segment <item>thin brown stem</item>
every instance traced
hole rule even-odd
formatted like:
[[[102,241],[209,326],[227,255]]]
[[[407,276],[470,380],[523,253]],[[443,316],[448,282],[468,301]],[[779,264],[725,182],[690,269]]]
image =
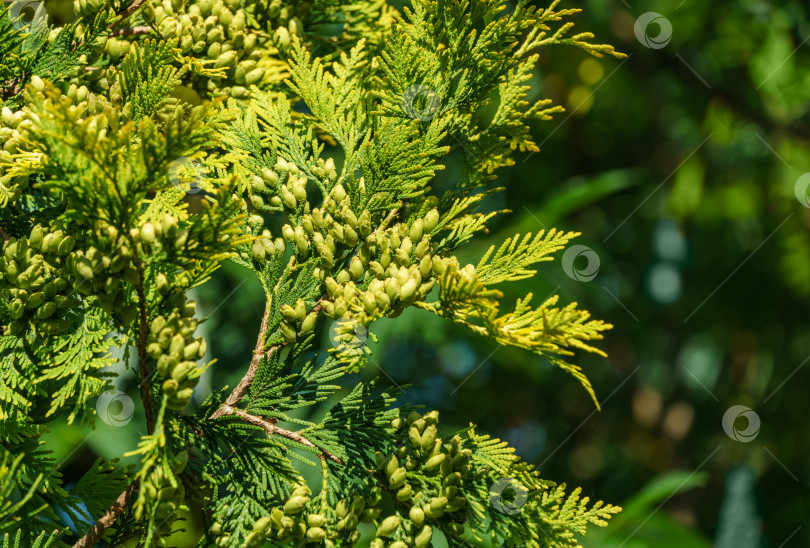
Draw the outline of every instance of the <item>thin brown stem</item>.
[[[268,326],[270,309],[266,308],[261,324],[256,345],[253,354],[248,370],[244,376],[225,401],[210,417],[210,419],[215,419],[227,414],[225,408],[231,408],[238,404],[247,392],[252,383],[258,368],[259,363],[266,353],[271,353],[281,348],[282,345],[274,346],[267,350],[264,349],[264,342]]]
[[[242,400],[252,384],[262,358],[269,353],[279,352],[290,343],[285,342],[265,349],[264,343],[269,325],[269,315],[270,311],[269,306],[265,310],[251,361],[247,372],[225,401],[209,418],[216,419],[228,415],[234,415],[265,430],[269,436],[278,435],[318,451],[321,461],[328,460],[341,465],[345,464],[340,458],[315,444],[300,433],[280,427],[274,423],[235,407]],[[140,314],[138,347],[142,397],[146,412],[148,433],[153,433],[154,426],[149,385],[146,381],[148,374],[146,347],[148,332],[148,317],[144,286],[144,272],[142,264],[136,258],[136,264],[139,276],[137,287]],[[92,547],[123,512],[138,485],[134,481],[116,500],[85,536],[76,543],[73,548],[83,548]],[[391,212],[375,231],[384,230],[400,211],[405,202],[401,200],[399,206]],[[144,0],[137,0],[121,15],[125,18],[139,8]],[[140,26],[133,29],[122,29],[113,32],[110,36],[123,36],[131,34]],[[322,307],[323,296],[309,313],[319,313]],[[1,234],[5,240],[8,236],[0,229]],[[387,486],[380,482],[383,488],[387,490]]]
[[[266,335],[269,325],[270,301],[266,306],[252,358],[247,372],[225,401],[209,418],[216,419],[221,417],[226,414],[225,407],[235,407],[244,397],[251,385],[257,372],[259,364],[262,358],[269,354],[281,351],[290,343],[286,342],[274,345],[266,349],[265,344]],[[324,297],[321,297],[315,306],[311,309],[310,313],[319,313],[322,307],[321,302]],[[291,270],[295,263],[295,255],[290,260],[287,268]],[[281,282],[281,278],[274,289],[273,295],[276,292]]]
[[[324,449],[319,447],[298,432],[293,431],[282,428],[273,423],[251,414],[243,410],[227,406],[224,411],[224,414],[235,414],[247,422],[263,428],[270,436],[275,435],[281,436],[311,448],[318,450],[323,458],[339,464],[344,464],[342,460]]]
[[[108,528],[113,524],[124,511],[132,496],[138,488],[138,482],[133,482],[119,496],[105,513],[87,533],[73,545],[73,548],[86,548],[94,546],[105,533]]]
[[[108,34],[108,37],[119,37],[140,35],[149,34],[153,32],[152,27],[146,26],[138,26],[136,27],[119,29],[112,31]]]
[[[320,458],[344,465],[342,460],[316,445],[299,433],[285,429],[235,407],[244,397],[252,383],[261,360],[267,353],[280,351],[290,343],[282,343],[265,350],[264,343],[269,323],[269,315],[270,311],[268,306],[263,316],[256,344],[248,371],[223,404],[209,418],[214,419],[227,415],[235,414],[247,422],[260,426],[270,435],[279,435],[320,451]],[[112,506],[96,524],[73,548],[83,548],[93,546],[123,511],[136,486],[133,482],[118,498]],[[150,434],[153,429],[153,423],[151,407],[151,397],[148,391],[148,384],[145,380],[148,373],[146,368],[145,342],[148,329],[140,329],[139,334],[139,358],[142,381],[141,385],[147,417],[147,424]],[[146,327],[146,312],[142,265],[136,260],[139,276],[138,291],[142,326]],[[322,308],[323,296],[309,312],[319,313]]]
[[[144,288],[145,280],[145,273],[140,259],[136,256],[135,262],[138,273],[138,282],[136,286],[138,297],[139,315],[139,333],[137,346],[139,359],[140,384],[141,396],[144,406],[148,433],[151,435],[154,430],[154,421],[150,389],[149,384],[147,381],[149,375],[147,363],[148,359],[146,350],[148,334],[148,317],[146,297]],[[133,248],[136,248],[133,241]]]
[[[145,0],[135,0],[127,8],[118,14],[122,17],[120,18],[119,23],[127,18],[138,10],[145,2]]]
[[[395,209],[391,210],[384,220],[375,228],[374,233],[375,234],[385,230],[391,222],[398,214],[404,205],[404,200],[400,200],[398,205]]]

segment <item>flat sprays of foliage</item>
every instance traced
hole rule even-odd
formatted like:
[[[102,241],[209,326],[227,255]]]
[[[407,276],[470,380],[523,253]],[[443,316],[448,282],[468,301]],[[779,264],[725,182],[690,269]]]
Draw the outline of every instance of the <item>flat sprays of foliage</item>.
[[[594,54],[618,55],[609,46],[591,44],[591,34],[571,34],[573,10],[487,0],[449,2],[418,0],[400,12],[380,0],[355,4],[333,0],[298,2],[234,0],[163,1],[75,0],[75,21],[55,29],[43,7],[23,13],[16,2],[0,11],[0,188],[2,251],[0,262],[0,461],[0,526],[8,546],[88,546],[137,538],[145,546],[167,546],[169,533],[184,526],[178,510],[202,507],[203,546],[317,545],[350,547],[360,539],[359,524],[374,524],[373,548],[426,548],[441,533],[452,547],[484,537],[509,546],[571,546],[590,524],[602,526],[618,510],[543,479],[504,443],[469,428],[439,438],[439,414],[397,405],[398,389],[382,388],[374,379],[345,387],[345,376],[367,365],[375,321],[414,306],[497,341],[536,353],[574,375],[593,396],[588,379],[569,359],[575,349],[601,352],[591,345],[608,326],[572,304],[558,306],[556,296],[537,303],[530,294],[510,305],[498,286],[534,275],[539,262],[548,261],[577,234],[552,230],[512,237],[473,264],[464,264],[454,254],[500,213],[480,209],[486,197],[498,191],[493,171],[511,164],[514,151],[536,151],[527,123],[562,110],[546,101],[528,101],[528,82],[543,46],[571,44]],[[262,284],[267,301],[254,354],[245,358],[243,379],[234,387],[217,389],[195,410],[188,405],[205,364],[206,344],[189,290],[203,284],[225,260],[249,270]],[[96,400],[111,387],[114,348],[127,348],[136,364],[147,431],[134,450],[139,467],[99,461],[67,491],[42,435],[53,421],[94,423]],[[461,144],[464,168],[456,181],[433,188],[454,141]],[[317,422],[299,419],[296,411],[317,405],[348,388]],[[308,486],[293,463],[321,467],[321,486]],[[313,349],[316,333],[332,328],[334,348]]]

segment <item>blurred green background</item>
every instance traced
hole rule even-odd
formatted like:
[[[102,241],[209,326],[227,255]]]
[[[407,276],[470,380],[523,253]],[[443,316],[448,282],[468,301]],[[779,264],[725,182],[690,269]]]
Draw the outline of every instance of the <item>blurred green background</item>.
[[[626,507],[606,531],[591,530],[582,543],[596,547],[665,547],[775,548],[810,545],[810,527],[803,526],[810,511],[810,420],[806,397],[810,374],[810,203],[802,175],[810,170],[810,27],[806,2],[741,0],[632,2],[591,0],[563,2],[584,9],[576,24],[631,55],[625,60],[597,60],[574,48],[545,49],[532,89],[533,98],[550,97],[568,111],[533,127],[540,154],[518,153],[515,165],[497,172],[507,190],[486,205],[514,212],[495,219],[490,235],[467,248],[462,257],[475,263],[488,247],[512,235],[551,227],[582,232],[576,242],[590,248],[572,263],[574,276],[567,275],[560,260],[544,264],[538,277],[507,287],[512,298],[532,291],[537,300],[559,293],[562,303],[574,301],[615,326],[601,345],[610,358],[579,354],[575,360],[589,375],[603,408],[599,413],[575,379],[529,353],[495,345],[416,309],[376,325],[375,363],[362,373],[406,385],[403,400],[439,409],[448,431],[471,423],[508,441],[547,478],[583,487],[583,494]],[[204,398],[207,386],[234,385],[248,362],[262,311],[260,288],[237,267],[227,267],[198,292],[213,355],[219,360],[197,392]],[[136,444],[138,419],[119,429],[100,423],[95,434],[81,428],[53,429],[67,460],[67,479],[100,456],[111,457]],[[452,179],[463,144],[458,143],[443,176]],[[731,410],[723,427],[724,415],[734,404],[749,407],[754,414]],[[583,274],[599,265],[594,279]]]

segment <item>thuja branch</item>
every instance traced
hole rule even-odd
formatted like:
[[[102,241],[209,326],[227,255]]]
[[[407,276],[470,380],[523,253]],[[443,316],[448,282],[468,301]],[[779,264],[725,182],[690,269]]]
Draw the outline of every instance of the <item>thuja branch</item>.
[[[281,350],[287,343],[283,343],[265,350],[265,341],[269,325],[270,301],[265,304],[265,310],[260,327],[256,343],[248,370],[244,376],[228,397],[224,403],[211,415],[210,419],[216,419],[226,414],[225,407],[232,407],[238,404],[247,392],[251,385],[258,369],[259,364],[261,360],[267,353]],[[287,268],[290,270],[295,263],[295,255],[290,260]],[[279,280],[274,288],[273,295],[277,291],[281,280]]]
[[[155,31],[153,28],[148,26],[137,26],[139,27],[125,28],[119,29],[112,31],[108,34],[108,37],[118,37],[133,36],[149,34]]]
[[[379,225],[375,228],[374,233],[376,234],[380,232],[385,230],[396,217],[398,215],[404,204],[404,200],[400,200],[395,208],[391,210]]]
[[[230,413],[227,409],[235,407],[242,400],[252,384],[262,358],[269,354],[283,350],[289,343],[285,342],[273,346],[268,349],[264,349],[264,343],[269,325],[269,304],[263,316],[252,358],[246,373],[231,393],[222,404],[210,417],[210,419],[216,419]],[[310,310],[310,314],[318,314],[321,310],[324,297],[321,297],[315,306]]]
[[[203,503],[207,520],[203,544],[222,546],[297,545],[352,546],[360,539],[359,523],[375,523],[375,546],[402,544],[429,547],[434,528],[461,537],[470,510],[488,507],[490,485],[501,475],[526,483],[535,492],[518,515],[482,515],[471,533],[503,532],[501,542],[564,545],[588,523],[602,524],[616,509],[578,504],[579,492],[550,491],[499,442],[470,432],[444,441],[437,437],[438,414],[397,409],[397,393],[362,379],[356,390],[341,394],[346,375],[365,365],[358,353],[336,352],[320,370],[315,328],[321,311],[348,333],[421,305],[484,336],[538,353],[568,356],[573,348],[586,349],[605,327],[574,307],[530,307],[527,298],[507,313],[493,285],[526,278],[568,239],[510,239],[476,265],[462,266],[452,252],[486,229],[493,214],[479,211],[494,169],[511,163],[514,150],[536,150],[527,125],[545,105],[530,100],[521,84],[531,78],[541,31],[599,54],[609,51],[550,28],[574,10],[556,11],[557,0],[542,12],[521,4],[502,18],[499,0],[417,1],[408,16],[371,1],[355,6],[314,1],[306,10],[265,2],[171,1],[157,7],[144,0],[123,0],[110,21],[108,2],[80,0],[76,14],[93,25],[69,26],[35,49],[3,11],[0,30],[9,53],[0,59],[0,95],[19,95],[2,106],[0,138],[0,202],[11,211],[30,212],[0,235],[0,306],[4,344],[0,362],[13,397],[1,397],[3,463],[14,463],[36,443],[46,421],[92,416],[105,389],[116,331],[137,347],[140,389],[148,430],[133,453],[142,456],[137,478],[75,546],[88,547],[117,532],[150,544],[170,533],[173,519],[186,502]],[[184,280],[199,279],[236,254],[266,290],[266,307],[248,369],[223,401],[206,405],[194,418],[181,415],[195,393],[206,348]],[[454,95],[468,99],[416,123],[401,90],[412,84],[415,68],[426,84],[452,79],[454,60],[474,57],[491,60],[460,79]],[[56,488],[13,506],[1,519],[32,539],[53,526],[47,508],[99,508],[91,492],[81,501]],[[175,156],[195,157],[204,150],[192,177],[211,199],[203,214],[191,216],[173,184],[192,170],[163,166]],[[295,467],[289,457],[304,452],[318,455],[322,465],[321,502],[315,501],[305,480],[286,482]],[[451,148],[444,145],[450,128],[470,150],[463,157],[465,175],[450,191],[437,177]],[[294,409],[332,403],[329,418],[315,429],[278,424]],[[317,47],[313,24],[325,17],[353,19],[352,31],[331,40],[332,48]],[[129,471],[111,463],[101,472],[89,471],[99,493],[118,491]],[[477,120],[495,95],[502,97],[497,121],[478,128]],[[22,489],[30,484],[29,471],[20,466],[6,474]],[[268,455],[265,433],[284,443],[287,453]],[[489,25],[498,30],[468,41],[464,35]],[[393,506],[379,504],[385,491],[400,502]],[[557,536],[537,540],[538,527]],[[503,128],[514,128],[514,139],[503,140]],[[329,134],[327,150],[313,136]],[[114,244],[121,238],[130,241],[126,252]],[[585,382],[575,365],[561,365]],[[257,385],[265,370],[276,377]],[[199,419],[193,435],[182,430]],[[158,304],[147,280],[163,298]]]
[[[118,23],[126,19],[138,10],[145,2],[145,0],[135,0],[125,9],[119,13],[120,17],[121,17]]]
[[[144,406],[148,433],[152,434],[154,430],[154,421],[152,403],[150,389],[148,381],[149,374],[147,362],[148,358],[146,349],[149,325],[146,297],[144,285],[145,283],[145,275],[142,262],[136,254],[135,262],[138,273],[138,280],[136,286],[138,297],[139,316],[138,329],[139,329],[137,346],[140,378],[140,385],[141,396]]]
[[[121,493],[112,505],[87,533],[73,545],[73,548],[87,548],[95,545],[118,518],[125,510],[132,496],[136,491],[138,487],[137,481],[130,484],[125,491]]]
[[[258,365],[267,352],[275,352],[279,347],[275,346],[268,350],[264,350],[264,343],[268,326],[270,309],[267,307],[263,316],[256,344],[248,370],[244,376],[225,401],[210,417],[210,419],[216,419],[230,412],[227,410],[238,404],[247,392],[251,385],[258,369]]]
[[[271,422],[249,413],[243,410],[234,408],[229,406],[224,406],[223,413],[225,415],[234,414],[251,424],[262,427],[269,435],[279,435],[308,447],[318,450],[323,458],[339,464],[344,464],[342,460],[334,455],[316,445],[298,432],[292,431],[282,428]]]

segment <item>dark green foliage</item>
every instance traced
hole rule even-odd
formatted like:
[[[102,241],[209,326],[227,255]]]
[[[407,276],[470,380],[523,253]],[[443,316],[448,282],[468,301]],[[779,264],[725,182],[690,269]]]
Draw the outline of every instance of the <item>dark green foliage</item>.
[[[495,192],[493,170],[511,163],[514,150],[536,150],[526,123],[554,112],[544,101],[529,103],[525,84],[542,46],[568,43],[597,55],[615,52],[582,34],[566,39],[570,24],[549,28],[576,10],[534,10],[521,1],[511,12],[494,0],[453,3],[418,1],[402,15],[381,3],[357,7],[338,3],[189,2],[127,3],[76,0],[78,20],[62,28],[27,34],[0,16],[10,49],[3,61],[0,220],[17,219],[3,231],[0,413],[4,468],[0,532],[22,530],[24,543],[56,530],[59,545],[78,544],[135,538],[144,545],[170,545],[183,513],[198,509],[207,528],[200,546],[260,546],[267,540],[282,544],[352,545],[360,539],[359,522],[375,524],[374,546],[426,548],[439,531],[456,547],[465,535],[510,545],[570,546],[589,524],[601,525],[620,508],[589,500],[541,478],[504,443],[475,433],[474,427],[441,438],[437,411],[422,414],[396,403],[401,391],[347,377],[367,365],[375,322],[413,306],[463,325],[480,335],[545,357],[577,377],[593,397],[593,390],[581,370],[563,360],[577,349],[602,353],[590,344],[609,326],[571,304],[558,309],[555,296],[532,309],[529,295],[504,314],[500,284],[526,278],[577,234],[553,231],[511,238],[476,264],[463,265],[454,253],[498,214],[478,211],[482,197]],[[188,294],[229,259],[255,275],[265,292],[265,315],[244,377],[231,393],[217,390],[195,412],[184,413],[208,361],[195,304]],[[62,485],[59,467],[39,440],[50,421],[91,421],[97,411],[107,423],[112,348],[126,348],[136,365],[146,431],[126,457],[138,457],[137,468],[99,462],[67,492]],[[466,143],[465,174],[447,193],[432,188],[453,139]],[[527,495],[514,513],[497,510],[503,480]],[[347,23],[339,39],[305,33],[331,17]],[[321,467],[320,490],[307,485],[299,470],[307,465]],[[295,411],[329,402],[318,420],[303,420]],[[330,328],[333,348],[317,349],[313,333]],[[495,103],[493,117],[479,115]]]

